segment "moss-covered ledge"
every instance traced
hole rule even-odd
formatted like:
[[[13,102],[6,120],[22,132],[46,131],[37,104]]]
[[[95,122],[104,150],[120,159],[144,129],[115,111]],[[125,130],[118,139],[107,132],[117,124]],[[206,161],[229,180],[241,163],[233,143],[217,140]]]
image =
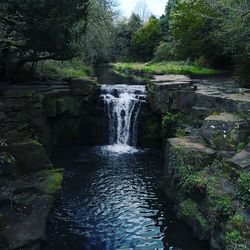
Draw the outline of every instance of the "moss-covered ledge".
[[[192,227],[195,235],[201,239],[209,240],[211,249],[223,249],[227,250],[240,249],[249,249],[250,245],[250,236],[249,232],[250,226],[249,214],[250,200],[249,186],[250,180],[250,174],[236,169],[232,170],[232,165],[220,154],[202,144],[194,138],[187,137],[185,138],[173,138],[168,140],[165,153],[166,159],[165,174],[161,186],[165,194],[175,202],[178,217],[183,220]]]

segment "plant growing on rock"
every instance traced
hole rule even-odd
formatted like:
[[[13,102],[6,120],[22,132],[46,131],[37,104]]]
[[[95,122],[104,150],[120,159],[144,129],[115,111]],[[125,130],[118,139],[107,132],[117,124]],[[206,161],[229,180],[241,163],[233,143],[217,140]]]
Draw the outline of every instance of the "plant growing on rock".
[[[248,173],[241,173],[239,178],[238,179],[236,183],[237,191],[237,198],[242,202],[245,207],[249,207],[250,205],[250,174]]]

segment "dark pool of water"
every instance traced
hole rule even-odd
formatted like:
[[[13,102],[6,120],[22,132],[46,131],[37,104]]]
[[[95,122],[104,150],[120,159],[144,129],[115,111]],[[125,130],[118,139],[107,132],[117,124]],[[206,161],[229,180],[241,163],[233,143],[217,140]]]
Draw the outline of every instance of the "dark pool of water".
[[[175,218],[172,204],[165,199],[159,190],[159,181],[163,174],[163,160],[160,152],[152,150],[120,154],[111,152],[101,147],[88,148],[74,147],[67,147],[57,151],[52,158],[56,167],[65,168],[65,179],[63,185],[63,195],[52,214],[48,228],[48,236],[49,244],[46,249],[98,250],[129,249],[168,249],[199,250],[208,249],[206,245],[193,238],[191,229]]]

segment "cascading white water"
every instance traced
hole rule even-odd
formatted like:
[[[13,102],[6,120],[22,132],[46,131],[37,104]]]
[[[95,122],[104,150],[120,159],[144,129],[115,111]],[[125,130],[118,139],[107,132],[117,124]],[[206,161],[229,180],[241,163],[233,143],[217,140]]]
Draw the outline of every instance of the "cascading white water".
[[[145,101],[146,97],[146,90],[145,86],[141,85],[102,85],[102,91],[101,98],[103,98],[107,111],[109,123],[109,144],[114,146],[113,148],[118,151],[130,148],[132,146],[136,146],[137,134],[138,117],[141,103]]]

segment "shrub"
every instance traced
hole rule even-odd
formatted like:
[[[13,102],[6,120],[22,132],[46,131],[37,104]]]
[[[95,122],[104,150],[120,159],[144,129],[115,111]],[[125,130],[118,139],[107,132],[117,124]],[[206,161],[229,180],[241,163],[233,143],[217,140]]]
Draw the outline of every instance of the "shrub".
[[[174,59],[174,51],[173,44],[166,42],[164,42],[159,45],[155,53],[155,56],[153,61],[156,62],[169,61]]]

